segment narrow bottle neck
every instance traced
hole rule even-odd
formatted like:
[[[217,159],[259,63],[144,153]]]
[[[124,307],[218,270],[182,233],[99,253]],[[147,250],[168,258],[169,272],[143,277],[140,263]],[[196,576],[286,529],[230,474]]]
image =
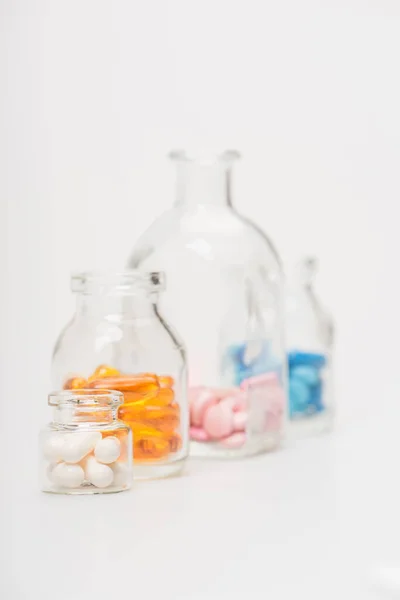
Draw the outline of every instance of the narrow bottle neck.
[[[63,405],[53,408],[53,422],[56,424],[73,427],[86,425],[91,426],[108,425],[116,421],[118,409],[117,407],[82,407]]]
[[[115,295],[77,294],[76,312],[77,318],[97,318],[114,317],[119,320],[141,318],[149,318],[155,315],[155,311],[157,298],[157,294],[146,294],[145,293],[132,295]]]
[[[231,165],[223,161],[218,161],[209,163],[185,161],[179,161],[177,167],[177,193],[176,206],[193,207],[200,205],[232,207],[231,198]]]

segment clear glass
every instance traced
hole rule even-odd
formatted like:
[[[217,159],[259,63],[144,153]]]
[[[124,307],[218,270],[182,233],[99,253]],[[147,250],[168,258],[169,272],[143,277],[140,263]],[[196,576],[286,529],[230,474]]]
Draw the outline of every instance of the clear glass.
[[[53,408],[53,421],[40,433],[40,463],[42,487],[43,491],[61,494],[87,494],[119,492],[130,488],[132,481],[132,434],[129,427],[117,419],[117,411],[124,398],[121,393],[108,390],[75,390],[55,392],[49,395],[48,402]]]
[[[188,353],[191,451],[193,455],[225,457],[247,456],[275,448],[279,444],[284,420],[285,400],[284,382],[286,361],[283,340],[283,297],[281,264],[275,249],[262,231],[233,208],[231,200],[231,174],[233,162],[239,154],[230,151],[217,156],[191,156],[183,152],[174,152],[171,156],[177,167],[177,196],[175,205],[159,217],[138,241],[128,262],[130,267],[146,270],[160,269],[166,273],[168,288],[161,301],[163,313],[178,329]]]
[[[315,258],[306,258],[297,265],[289,281],[286,298],[286,326],[288,357],[290,434],[301,436],[324,431],[331,428],[333,423],[332,366],[333,332],[332,320],[320,303],[314,292],[313,283],[317,268],[317,264]]]
[[[119,410],[119,417],[131,427],[133,434],[134,478],[164,477],[181,471],[188,453],[188,418],[186,361],[184,349],[176,335],[160,314],[157,306],[159,293],[164,290],[164,276],[159,273],[141,273],[133,271],[125,271],[120,273],[83,273],[72,277],[72,289],[77,295],[77,305],[74,317],[61,334],[55,346],[52,365],[53,384],[66,389],[88,388],[93,389],[109,388],[122,392],[124,396],[124,403]]]

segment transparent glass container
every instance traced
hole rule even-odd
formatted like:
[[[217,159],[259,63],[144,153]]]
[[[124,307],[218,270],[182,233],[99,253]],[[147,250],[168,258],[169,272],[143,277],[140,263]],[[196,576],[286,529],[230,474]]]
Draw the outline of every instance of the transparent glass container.
[[[288,284],[286,298],[286,330],[288,354],[288,374],[289,382],[288,389],[290,429],[289,435],[299,436],[326,431],[332,427],[334,411],[332,385],[333,324],[331,318],[322,306],[314,293],[313,283],[317,268],[316,260],[311,257],[303,260],[296,266]]]
[[[119,492],[130,488],[132,481],[132,434],[130,428],[117,418],[117,411],[123,400],[123,394],[108,390],[75,390],[55,392],[49,395],[48,402],[53,409],[53,421],[40,433],[40,462],[42,491],[63,494],[87,494]]]
[[[123,393],[124,403],[119,409],[119,416],[133,431],[134,478],[164,477],[181,471],[188,453],[188,416],[186,358],[181,342],[160,314],[157,306],[159,293],[165,289],[163,274],[126,271],[119,273],[84,273],[72,276],[72,289],[77,295],[76,311],[71,321],[62,332],[55,346],[52,364],[52,375],[53,385],[67,389],[113,389]]]
[[[261,229],[236,211],[231,203],[231,175],[233,163],[238,156],[233,150],[216,156],[192,156],[180,151],[170,154],[177,166],[177,195],[175,205],[156,220],[138,241],[128,262],[129,267],[147,270],[160,269],[166,272],[168,288],[161,301],[162,312],[177,327],[188,353],[191,452],[196,456],[236,457],[247,456],[275,448],[280,443],[286,402],[284,386],[286,361],[283,340],[283,297],[281,264],[276,251]]]

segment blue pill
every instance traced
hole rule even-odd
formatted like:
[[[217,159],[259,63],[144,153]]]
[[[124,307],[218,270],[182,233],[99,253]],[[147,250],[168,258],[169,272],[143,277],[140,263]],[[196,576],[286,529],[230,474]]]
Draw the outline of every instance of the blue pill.
[[[309,398],[309,412],[320,412],[325,409],[323,402],[323,387],[321,382],[311,388]]]
[[[309,386],[313,386],[317,384],[320,379],[319,374],[319,370],[314,367],[310,366],[297,366],[290,369],[290,376],[297,377],[295,378],[300,379]]]
[[[297,351],[293,351],[288,354],[288,360],[290,369],[299,366],[310,366],[318,369],[323,367],[326,363],[326,358],[324,355],[316,353],[310,353]]]
[[[290,415],[301,414],[306,411],[308,406],[310,393],[309,388],[304,382],[299,379],[295,378],[290,378],[289,383],[289,401]]]

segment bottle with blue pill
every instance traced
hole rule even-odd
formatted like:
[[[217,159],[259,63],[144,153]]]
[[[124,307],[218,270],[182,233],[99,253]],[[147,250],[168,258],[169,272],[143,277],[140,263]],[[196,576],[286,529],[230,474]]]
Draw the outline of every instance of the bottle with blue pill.
[[[289,431],[296,436],[321,432],[331,429],[333,422],[332,373],[331,375],[333,339],[333,324],[331,318],[323,307],[315,294],[313,284],[317,268],[316,258],[308,257],[301,261],[296,267],[287,287],[286,302],[286,330],[288,353],[288,414],[291,427]]]

